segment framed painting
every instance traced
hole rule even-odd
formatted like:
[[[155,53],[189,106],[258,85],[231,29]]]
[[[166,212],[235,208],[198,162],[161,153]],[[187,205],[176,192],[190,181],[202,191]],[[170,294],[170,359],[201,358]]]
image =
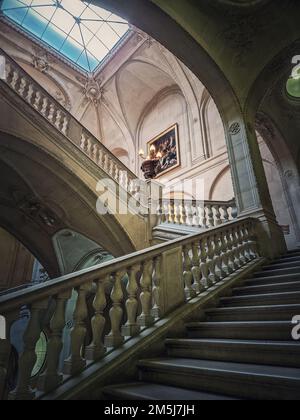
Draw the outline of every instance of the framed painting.
[[[156,156],[157,162],[155,170],[157,178],[172,170],[179,167],[181,165],[180,154],[179,138],[178,131],[178,124],[174,125],[153,139],[148,143],[148,149],[149,155]]]

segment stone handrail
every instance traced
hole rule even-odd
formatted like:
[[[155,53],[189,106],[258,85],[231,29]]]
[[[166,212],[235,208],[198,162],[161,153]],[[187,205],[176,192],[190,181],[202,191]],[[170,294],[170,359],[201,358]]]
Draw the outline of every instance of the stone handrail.
[[[179,199],[164,200],[162,199],[158,212],[159,213],[158,224],[171,224],[195,227],[205,229],[219,226],[237,218],[237,211],[235,201],[234,199],[227,202],[219,201],[209,201],[199,202],[195,200]]]
[[[19,358],[19,367],[17,387],[10,395],[10,399],[33,399],[60,386],[64,381],[84,370],[87,365],[103,358],[108,352],[121,346],[125,340],[138,336],[143,329],[153,326],[157,320],[161,319],[168,313],[201,293],[258,257],[256,229],[256,219],[246,218],[217,227],[196,235],[192,235],[160,245],[111,261],[99,266],[79,272],[24,290],[0,297],[0,314],[6,318],[6,329],[8,338],[12,324],[25,304],[31,316],[23,337],[24,345],[23,352]],[[45,311],[51,307],[50,335],[47,345],[47,358],[45,367],[33,382],[31,375],[36,362],[35,348],[43,328],[42,318]],[[77,296],[73,316],[73,326],[71,334],[71,351],[61,370],[60,360],[63,343],[62,336],[66,321],[66,305],[76,290]],[[2,360],[7,360],[7,354],[0,350],[0,389],[3,381],[5,366]],[[89,312],[87,298],[94,295],[92,314]],[[86,343],[88,327],[92,332],[90,343]]]
[[[33,108],[64,136],[66,137],[101,168],[106,174],[117,182],[121,186],[130,192],[130,185],[137,177],[93,135],[85,128],[56,100],[10,57],[4,51],[0,49],[0,54],[5,57],[6,63],[6,77],[2,81],[7,85],[29,105]]]

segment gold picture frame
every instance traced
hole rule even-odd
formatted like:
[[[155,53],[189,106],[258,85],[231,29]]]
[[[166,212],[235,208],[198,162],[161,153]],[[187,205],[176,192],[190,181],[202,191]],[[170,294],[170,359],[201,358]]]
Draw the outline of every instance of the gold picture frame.
[[[147,143],[148,149],[148,153],[150,156],[151,149],[155,148],[155,154],[159,161],[156,167],[156,173],[157,171],[156,179],[175,169],[181,166],[180,146],[179,141],[179,134],[178,125],[177,123],[172,126],[163,132]]]

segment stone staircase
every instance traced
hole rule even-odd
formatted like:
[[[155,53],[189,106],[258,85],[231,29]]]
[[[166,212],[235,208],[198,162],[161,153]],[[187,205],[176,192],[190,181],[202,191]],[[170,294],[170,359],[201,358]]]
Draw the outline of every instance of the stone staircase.
[[[218,308],[206,310],[206,322],[194,322],[186,325],[187,337],[183,339],[166,339],[166,354],[161,358],[150,360],[143,360],[138,363],[139,382],[125,384],[109,387],[104,390],[104,397],[108,399],[137,400],[221,400],[232,399],[300,400],[300,342],[292,340],[292,318],[300,313],[300,250],[290,252],[266,267],[250,279],[243,281],[242,285],[232,290],[232,296],[221,298]]]

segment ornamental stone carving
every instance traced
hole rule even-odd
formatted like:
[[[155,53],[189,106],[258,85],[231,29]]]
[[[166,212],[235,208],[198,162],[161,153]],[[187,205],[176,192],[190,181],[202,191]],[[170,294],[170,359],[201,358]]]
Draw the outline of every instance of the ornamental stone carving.
[[[236,135],[240,133],[241,129],[241,127],[239,123],[237,122],[231,125],[229,129],[229,133],[232,135]]]
[[[86,101],[88,101],[92,103],[96,106],[98,106],[102,98],[104,93],[104,89],[101,85],[102,80],[96,80],[93,75],[92,75],[87,78],[83,91],[84,96],[85,94]]]

